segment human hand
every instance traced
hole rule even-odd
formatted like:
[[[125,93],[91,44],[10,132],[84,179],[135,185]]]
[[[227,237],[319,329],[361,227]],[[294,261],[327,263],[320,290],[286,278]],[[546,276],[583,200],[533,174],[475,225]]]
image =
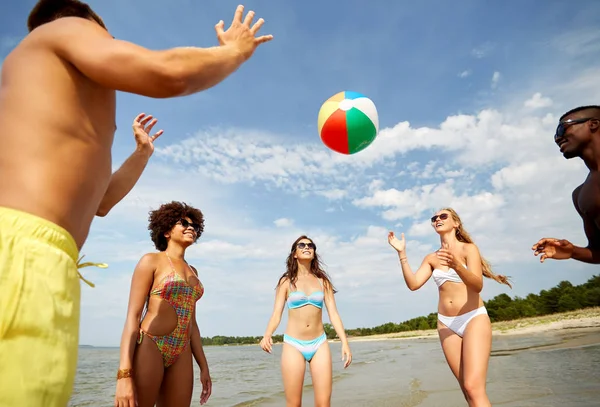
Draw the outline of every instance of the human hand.
[[[117,380],[116,392],[114,404],[115,407],[133,407],[137,406],[137,400],[135,396],[135,391],[133,381],[131,377],[130,377]]]
[[[344,365],[344,369],[348,367],[351,364],[352,360],[352,355],[349,347],[348,344],[343,344],[342,347],[342,361],[346,360],[345,361]]]
[[[456,258],[454,254],[447,244],[443,244],[441,249],[440,249],[435,253],[439,259],[442,266],[446,266],[453,269],[456,269],[457,263]]]
[[[388,243],[395,249],[399,252],[404,252],[406,248],[406,243],[404,235],[404,233],[401,234],[401,239],[398,239],[395,235],[393,231],[388,232]]]
[[[242,23],[242,18],[244,10],[244,5],[239,5],[236,10],[231,24],[227,31],[223,31],[224,25],[223,20],[219,21],[215,27],[218,40],[221,46],[230,45],[234,47],[238,50],[245,60],[249,59],[260,44],[267,42],[273,39],[273,35],[264,35],[256,38],[257,33],[264,23],[264,21],[261,17],[255,24],[251,26],[255,14],[254,11],[249,11]]]
[[[134,119],[132,127],[136,143],[136,150],[147,153],[151,156],[154,151],[154,141],[163,134],[163,130],[160,130],[150,137],[149,135],[158,120],[151,115],[146,116],[145,113],[141,113]]]
[[[534,250],[534,255],[537,256],[541,253],[540,262],[543,263],[548,258],[559,260],[570,259],[573,253],[574,245],[567,240],[563,239],[547,238],[543,238],[533,245],[532,250]]]
[[[203,371],[201,369],[200,379],[202,387],[202,389],[200,403],[202,405],[206,403],[211,395],[212,391],[212,381],[208,369],[207,369]]]
[[[271,336],[264,336],[260,342],[260,345],[263,350],[268,353],[272,353],[272,347],[273,343],[272,338]]]

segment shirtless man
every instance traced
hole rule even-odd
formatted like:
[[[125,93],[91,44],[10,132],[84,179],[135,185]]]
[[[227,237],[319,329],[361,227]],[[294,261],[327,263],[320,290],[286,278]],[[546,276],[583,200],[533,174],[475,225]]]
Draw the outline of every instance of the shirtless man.
[[[223,20],[214,27],[220,45],[210,48],[183,47],[160,51],[155,51],[111,37],[101,18],[86,4],[76,0],[39,0],[28,18],[29,33],[4,61],[0,81],[0,277],[0,405],[5,407],[24,406],[65,407],[69,400],[76,370],[79,329],[80,291],[77,261],[94,216],[104,215],[128,193],[137,180],[147,160],[147,154],[135,154],[116,174],[111,174],[111,150],[115,128],[116,90],[157,98],[166,98],[193,94],[218,84],[250,58],[259,45],[271,40],[272,36],[255,36],[264,22],[261,18],[253,25],[254,12],[250,11],[243,20],[244,6],[237,7],[231,26],[225,32]]]
[[[585,247],[579,247],[564,239],[546,238],[541,239],[532,247],[535,256],[541,254],[540,260],[542,263],[546,259],[573,259],[587,263],[600,264],[600,106],[582,106],[574,109],[564,114],[559,120],[559,124],[555,136],[555,141],[564,157],[568,159],[578,157],[582,159],[590,172],[584,182],[573,191],[572,197],[575,208],[583,220],[584,231],[589,244]]]

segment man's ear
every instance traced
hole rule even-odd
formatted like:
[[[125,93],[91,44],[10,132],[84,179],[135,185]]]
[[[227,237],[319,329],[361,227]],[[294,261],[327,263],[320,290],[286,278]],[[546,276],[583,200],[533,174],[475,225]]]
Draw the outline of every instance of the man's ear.
[[[590,129],[590,130],[594,132],[598,130],[600,127],[600,119],[591,119],[589,123]]]

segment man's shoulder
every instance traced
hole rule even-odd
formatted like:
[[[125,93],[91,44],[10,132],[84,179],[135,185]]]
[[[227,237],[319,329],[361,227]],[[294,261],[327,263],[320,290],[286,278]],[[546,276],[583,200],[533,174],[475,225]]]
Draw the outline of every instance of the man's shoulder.
[[[24,38],[24,42],[49,45],[54,44],[67,44],[75,38],[81,39],[82,37],[93,36],[110,36],[110,34],[96,23],[89,20],[77,17],[63,17],[42,25],[38,27],[31,32]]]

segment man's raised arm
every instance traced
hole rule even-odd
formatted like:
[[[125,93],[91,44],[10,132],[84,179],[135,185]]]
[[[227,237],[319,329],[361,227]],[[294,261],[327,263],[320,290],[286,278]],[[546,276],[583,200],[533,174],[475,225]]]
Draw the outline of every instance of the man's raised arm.
[[[223,31],[223,21],[218,22],[215,28],[220,45],[208,48],[184,47],[155,51],[124,41],[115,39],[103,28],[93,21],[75,17],[62,18],[38,28],[42,30],[49,30],[48,35],[43,37],[52,42],[50,45],[59,56],[69,62],[88,78],[106,88],[157,98],[164,98],[188,95],[207,89],[219,83],[239,68],[254,52],[258,45],[272,40],[272,35],[256,37],[257,32],[265,21],[261,19],[251,26],[254,12],[250,11],[242,22],[243,6],[238,6],[232,23],[227,31]]]

